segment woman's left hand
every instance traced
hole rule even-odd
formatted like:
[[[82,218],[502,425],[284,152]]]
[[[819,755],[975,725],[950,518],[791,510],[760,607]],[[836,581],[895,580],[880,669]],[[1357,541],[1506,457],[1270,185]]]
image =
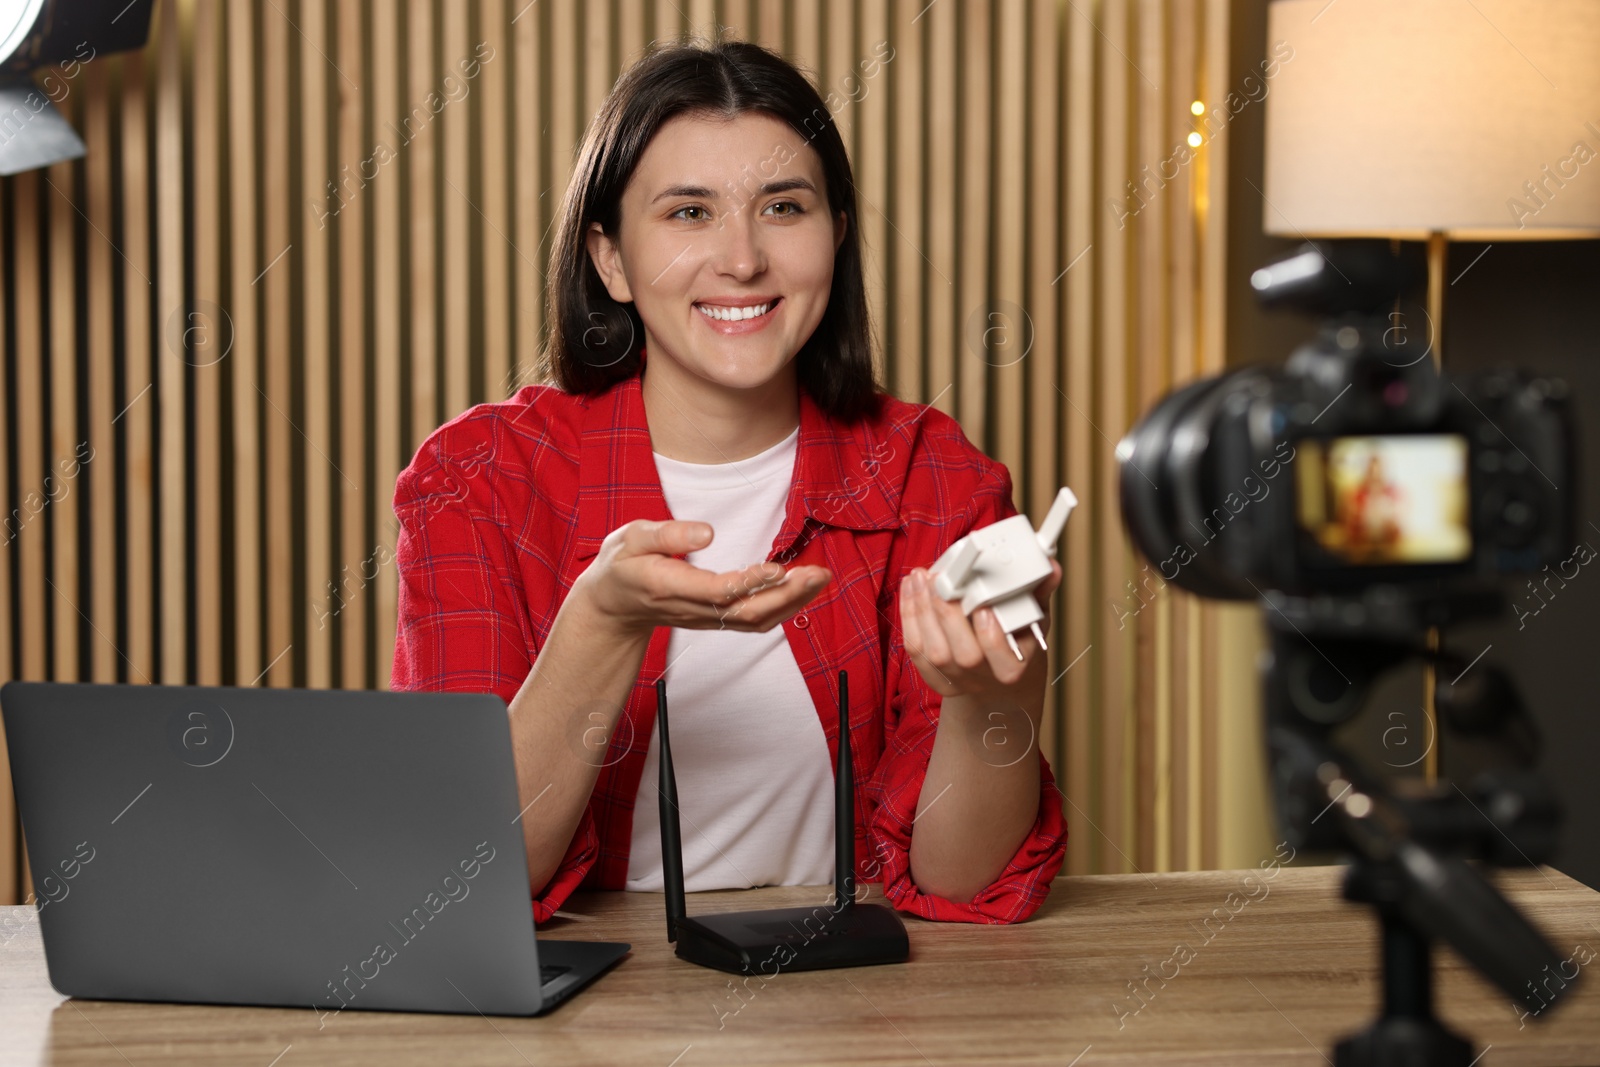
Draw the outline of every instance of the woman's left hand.
[[[946,601],[934,592],[928,570],[916,567],[901,582],[900,609],[905,650],[929,687],[944,697],[1025,694],[1037,688],[1046,668],[1047,654],[1027,631],[1014,635],[1024,659],[1017,660],[990,607],[977,610],[969,621],[957,601]],[[1033,590],[1045,616],[1039,625],[1046,632],[1050,625],[1049,599],[1062,580],[1062,567],[1052,559],[1052,574]]]

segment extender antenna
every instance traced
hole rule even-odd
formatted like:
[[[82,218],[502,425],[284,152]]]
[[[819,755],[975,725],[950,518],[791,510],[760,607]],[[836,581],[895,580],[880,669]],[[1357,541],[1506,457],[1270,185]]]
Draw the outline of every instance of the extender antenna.
[[[835,834],[836,838],[835,873],[835,908],[841,912],[853,906],[855,902],[855,847],[853,796],[854,787],[849,722],[848,681],[847,671],[839,670],[839,718],[836,763]]]
[[[669,942],[676,942],[678,926],[686,916],[678,799],[670,746],[665,677],[656,682],[657,706],[657,726],[659,742],[659,819],[661,828],[663,875]]]

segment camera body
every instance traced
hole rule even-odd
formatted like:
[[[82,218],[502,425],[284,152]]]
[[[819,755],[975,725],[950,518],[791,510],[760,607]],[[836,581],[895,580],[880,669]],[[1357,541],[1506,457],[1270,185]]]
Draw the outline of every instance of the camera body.
[[[1416,273],[1414,264],[1378,245],[1356,243],[1338,248],[1316,244],[1252,277],[1262,302],[1327,313],[1317,335],[1279,367],[1250,367],[1185,386],[1161,400],[1118,446],[1123,515],[1136,546],[1168,580],[1202,596],[1257,600],[1266,594],[1354,596],[1377,584],[1418,588],[1441,580],[1533,572],[1567,558],[1574,540],[1572,424],[1565,382],[1508,370],[1464,376],[1444,375],[1398,333],[1388,311]]]

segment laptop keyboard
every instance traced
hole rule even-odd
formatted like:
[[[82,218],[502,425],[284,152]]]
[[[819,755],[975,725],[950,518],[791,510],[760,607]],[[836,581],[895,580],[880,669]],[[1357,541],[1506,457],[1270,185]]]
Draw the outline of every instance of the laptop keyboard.
[[[541,986],[547,986],[557,978],[570,972],[572,968],[566,966],[540,965],[540,976]]]

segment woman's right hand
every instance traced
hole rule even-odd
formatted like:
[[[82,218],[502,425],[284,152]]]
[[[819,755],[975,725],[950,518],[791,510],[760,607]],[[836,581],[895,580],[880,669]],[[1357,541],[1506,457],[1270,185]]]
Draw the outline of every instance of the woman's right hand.
[[[584,595],[609,624],[630,635],[647,636],[656,626],[765,632],[798,612],[823,589],[832,576],[825,567],[805,565],[786,570],[775,562],[759,562],[739,570],[717,574],[673,557],[705,548],[712,541],[713,529],[703,522],[634,520],[607,535],[594,561],[576,580],[572,592]]]

